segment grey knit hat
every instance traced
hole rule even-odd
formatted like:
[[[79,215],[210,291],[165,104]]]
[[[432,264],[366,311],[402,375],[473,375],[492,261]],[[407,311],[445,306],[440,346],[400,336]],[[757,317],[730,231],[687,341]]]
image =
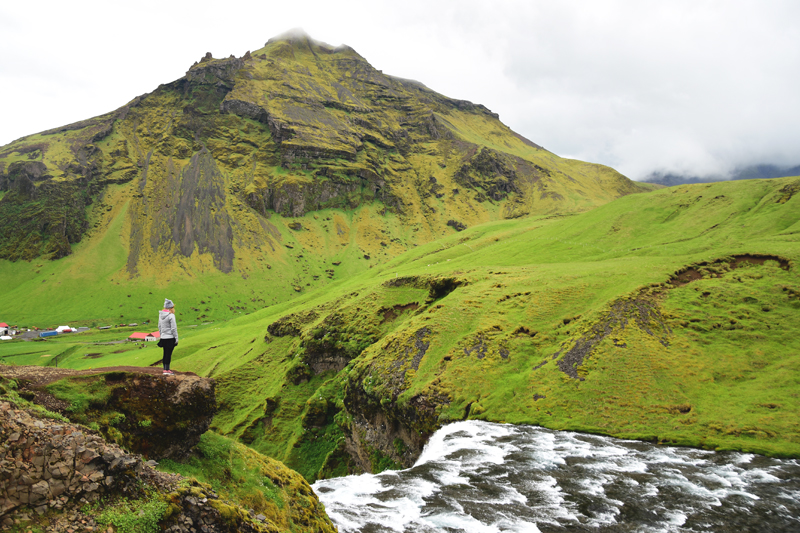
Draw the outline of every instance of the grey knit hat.
[[[165,309],[169,309],[174,307],[174,303],[170,300],[169,299],[165,299],[164,307]]]

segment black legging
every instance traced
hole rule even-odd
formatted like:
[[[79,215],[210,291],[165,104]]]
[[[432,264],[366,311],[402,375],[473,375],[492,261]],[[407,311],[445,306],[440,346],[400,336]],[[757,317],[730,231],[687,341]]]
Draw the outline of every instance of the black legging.
[[[162,361],[164,370],[169,370],[171,361],[172,354],[175,347],[175,339],[162,339],[163,356]]]

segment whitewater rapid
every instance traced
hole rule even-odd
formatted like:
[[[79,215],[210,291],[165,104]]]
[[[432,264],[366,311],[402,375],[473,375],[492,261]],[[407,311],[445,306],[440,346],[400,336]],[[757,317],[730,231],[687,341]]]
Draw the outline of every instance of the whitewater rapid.
[[[467,532],[471,533],[575,531],[674,532],[711,531],[800,531],[800,462],[733,452],[719,453],[687,448],[666,447],[640,442],[532,427],[468,421],[448,425],[433,435],[416,464],[410,469],[318,481],[312,486],[341,533]]]

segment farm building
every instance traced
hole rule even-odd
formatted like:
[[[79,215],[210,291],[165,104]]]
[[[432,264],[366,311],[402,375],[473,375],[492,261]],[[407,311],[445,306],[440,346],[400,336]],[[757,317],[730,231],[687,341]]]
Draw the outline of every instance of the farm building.
[[[136,342],[141,341],[156,341],[160,338],[160,334],[157,330],[156,332],[150,333],[135,332],[128,337],[128,340]]]

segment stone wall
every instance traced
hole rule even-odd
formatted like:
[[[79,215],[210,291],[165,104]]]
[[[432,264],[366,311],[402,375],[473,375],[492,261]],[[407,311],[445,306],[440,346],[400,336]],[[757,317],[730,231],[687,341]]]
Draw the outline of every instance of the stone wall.
[[[13,409],[8,402],[0,403],[0,437],[3,441],[0,459],[0,511],[5,514],[26,505],[41,515],[50,508],[60,509],[69,501],[92,502],[108,491],[126,492],[130,484],[146,467],[140,458],[129,454],[116,445],[109,444],[98,434],[71,424],[56,423],[51,420],[35,418],[23,410]]]

